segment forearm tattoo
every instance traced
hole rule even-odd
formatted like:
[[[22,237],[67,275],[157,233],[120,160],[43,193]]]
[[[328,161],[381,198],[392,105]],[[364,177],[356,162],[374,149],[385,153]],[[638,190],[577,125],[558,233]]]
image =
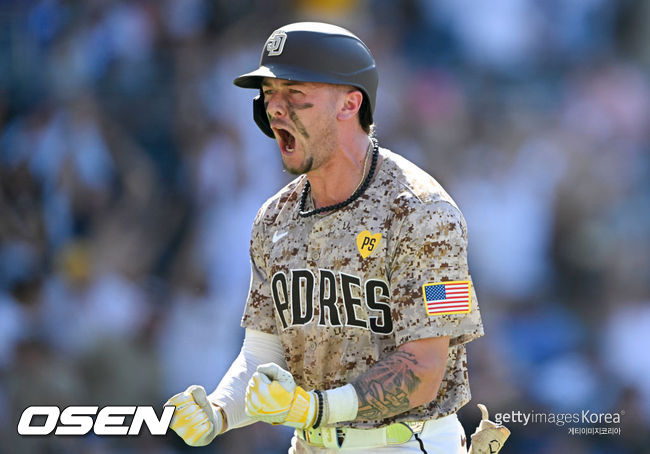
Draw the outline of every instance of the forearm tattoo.
[[[359,399],[359,407],[357,419],[364,420],[374,420],[381,419],[402,413],[411,408],[409,397],[422,381],[416,375],[414,370],[418,363],[414,354],[402,351],[398,351],[376,364],[353,383]]]

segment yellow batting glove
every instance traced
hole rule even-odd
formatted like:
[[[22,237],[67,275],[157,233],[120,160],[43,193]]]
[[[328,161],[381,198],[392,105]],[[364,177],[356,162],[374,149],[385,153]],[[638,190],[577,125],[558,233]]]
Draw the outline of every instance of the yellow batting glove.
[[[312,426],[316,417],[317,409],[317,398],[314,392],[307,392],[301,387],[296,385],[292,375],[287,371],[275,364],[270,363],[258,366],[257,370],[250,379],[246,392],[246,412],[251,418],[273,424],[281,424],[301,429],[305,429]]]
[[[210,443],[222,430],[224,425],[222,414],[212,406],[208,400],[204,387],[197,385],[192,385],[183,392],[175,395],[166,402],[165,406],[172,405],[176,407],[170,426],[189,446],[204,446]]]

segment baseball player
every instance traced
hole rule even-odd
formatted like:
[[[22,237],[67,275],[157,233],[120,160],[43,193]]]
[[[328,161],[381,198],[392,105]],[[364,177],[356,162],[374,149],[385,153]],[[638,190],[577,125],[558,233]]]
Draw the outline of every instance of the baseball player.
[[[467,264],[467,233],[464,219],[456,204],[435,179],[402,157],[379,146],[373,135],[373,116],[378,78],[374,59],[363,41],[345,29],[324,23],[294,23],[274,31],[264,45],[259,68],[235,79],[235,85],[260,91],[253,101],[254,120],[264,133],[277,141],[284,168],[298,177],[263,204],[253,224],[250,247],[251,283],[242,322],[246,331],[242,351],[212,394],[196,384],[167,401],[177,408],[170,427],[190,445],[205,446],[220,433],[258,421],[296,428],[289,453],[359,452],[467,453],[466,438],[455,412],[470,400],[465,344],[483,334],[482,320]]]

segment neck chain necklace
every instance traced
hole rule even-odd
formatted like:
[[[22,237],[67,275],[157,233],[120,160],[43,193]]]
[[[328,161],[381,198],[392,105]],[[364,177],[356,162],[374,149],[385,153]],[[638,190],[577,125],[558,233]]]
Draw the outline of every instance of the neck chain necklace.
[[[369,157],[370,154],[368,149],[367,148],[366,153],[364,159],[364,163],[362,173],[362,178],[357,185],[354,190],[353,193],[357,191],[361,185],[365,180],[365,178]],[[309,201],[310,199],[312,205],[315,206],[315,204],[313,198],[313,191],[309,191]]]
[[[310,184],[308,180],[306,182],[302,192],[299,207],[299,215],[302,217],[307,217],[321,213],[340,209],[350,204],[362,195],[369,185],[374,175],[379,153],[377,139],[371,139],[373,146],[372,162],[368,173],[352,195],[347,199],[341,202],[332,205],[314,209],[309,211],[305,211],[306,200],[310,192]],[[364,175],[365,173],[365,162],[364,164]]]

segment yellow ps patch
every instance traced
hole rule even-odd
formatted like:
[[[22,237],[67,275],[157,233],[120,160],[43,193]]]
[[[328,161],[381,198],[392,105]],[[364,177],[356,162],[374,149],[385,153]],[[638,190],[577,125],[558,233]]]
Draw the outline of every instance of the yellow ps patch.
[[[373,234],[368,230],[364,230],[358,234],[356,241],[357,246],[359,251],[361,255],[364,259],[368,257],[378,246],[381,240],[381,233],[377,233]]]

